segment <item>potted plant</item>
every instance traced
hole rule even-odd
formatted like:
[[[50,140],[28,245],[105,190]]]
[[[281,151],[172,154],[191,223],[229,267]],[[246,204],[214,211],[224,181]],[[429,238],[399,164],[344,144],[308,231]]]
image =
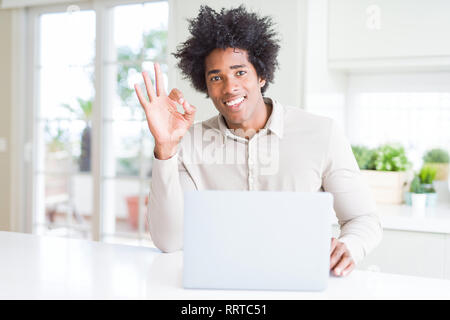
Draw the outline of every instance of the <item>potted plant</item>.
[[[437,149],[432,149],[426,152],[423,157],[424,163],[430,166],[435,167],[437,172],[435,180],[443,181],[441,180],[447,181],[449,172],[449,167],[450,157],[447,151],[442,149],[436,148]]]
[[[68,146],[70,142],[70,138],[67,130],[62,129],[58,123],[57,126],[46,123],[45,126],[46,153],[45,166],[51,170],[60,172],[68,170],[70,163],[70,155],[68,150]]]
[[[412,205],[412,193],[425,194],[426,198],[426,206],[431,207],[435,206],[437,199],[437,194],[435,189],[433,183],[435,179],[437,171],[435,167],[434,167],[427,164],[422,167],[420,171],[416,176],[411,184],[410,192],[405,194],[405,201],[407,205]],[[413,187],[413,182],[416,184]],[[420,187],[416,185],[419,183]]]
[[[128,220],[130,224],[133,229],[138,229],[139,221],[138,222],[139,212],[139,196],[130,196],[126,198],[126,199],[128,211]],[[144,201],[145,201],[145,205],[147,208],[148,204],[148,196],[145,196]],[[148,231],[148,225],[146,221],[145,226],[146,231]]]
[[[362,170],[368,170],[372,168],[370,167],[373,167],[374,156],[375,154],[374,150],[371,149],[367,147],[359,145],[354,145],[353,147],[352,145],[352,150],[359,167]]]
[[[410,190],[411,200],[411,204],[414,209],[423,209],[427,206],[426,205],[427,196],[425,192],[425,189],[422,183],[421,183],[419,175],[415,175],[415,176],[411,183]]]
[[[357,162],[361,170],[362,175],[366,180],[373,193],[375,199],[377,203],[398,204],[403,202],[404,191],[407,191],[408,183],[411,179],[411,164],[408,160],[403,147],[397,144],[384,144],[372,150],[361,146],[355,146],[352,148]]]
[[[434,182],[437,172],[437,170],[435,166],[425,164],[422,168],[419,173],[419,175],[420,181],[423,186],[425,193],[427,196],[427,200],[426,202],[427,206],[432,207],[430,206],[435,206],[437,199],[437,194],[435,189],[433,185],[433,180]]]
[[[79,98],[77,98],[78,105],[74,108],[68,104],[62,104],[61,106],[65,108],[75,115],[76,118],[84,120],[85,126],[81,135],[81,152],[79,160],[79,166],[80,172],[91,172],[91,124],[92,112],[93,98],[86,100]]]

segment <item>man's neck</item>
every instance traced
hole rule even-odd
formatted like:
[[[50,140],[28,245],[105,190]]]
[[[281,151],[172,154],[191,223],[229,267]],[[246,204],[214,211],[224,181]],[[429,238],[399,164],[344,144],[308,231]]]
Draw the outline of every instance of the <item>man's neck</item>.
[[[262,104],[257,110],[254,118],[249,121],[237,125],[235,124],[228,124],[225,118],[225,122],[228,128],[233,131],[236,135],[244,138],[249,139],[260,130],[264,128],[272,112],[273,108],[272,104],[268,100],[267,102],[262,99]]]

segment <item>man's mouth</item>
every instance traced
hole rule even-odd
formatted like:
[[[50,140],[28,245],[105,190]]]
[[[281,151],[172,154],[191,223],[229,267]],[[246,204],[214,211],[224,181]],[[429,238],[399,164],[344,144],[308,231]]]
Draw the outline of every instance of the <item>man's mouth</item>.
[[[224,104],[228,107],[235,110],[236,109],[238,109],[244,100],[245,100],[246,96],[240,96],[242,97],[235,98],[232,100],[225,101]]]

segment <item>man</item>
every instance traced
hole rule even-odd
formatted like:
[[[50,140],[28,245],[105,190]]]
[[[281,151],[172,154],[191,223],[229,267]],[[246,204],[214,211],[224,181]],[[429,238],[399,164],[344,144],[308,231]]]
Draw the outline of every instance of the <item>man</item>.
[[[219,112],[218,116],[193,125],[196,108],[188,103],[179,90],[174,89],[166,96],[159,65],[155,64],[156,92],[146,72],[143,73],[149,101],[144,96],[139,87],[135,86],[138,98],[145,111],[150,131],[155,140],[154,159],[148,214],[151,236],[156,246],[165,252],[182,249],[183,203],[183,191],[212,189],[229,190],[264,190],[317,192],[324,190],[334,195],[334,207],[341,229],[340,239],[331,239],[330,268],[336,276],[344,276],[351,272],[359,261],[381,241],[382,231],[368,187],[363,182],[349,143],[331,119],[314,115],[297,108],[283,106],[275,100],[262,96],[273,79],[279,47],[270,18],[247,12],[244,7],[217,12],[206,6],[202,6],[196,19],[190,20],[191,37],[179,47],[175,55],[179,60],[178,66],[196,89],[207,94]],[[184,113],[177,112],[177,103],[183,107]]]

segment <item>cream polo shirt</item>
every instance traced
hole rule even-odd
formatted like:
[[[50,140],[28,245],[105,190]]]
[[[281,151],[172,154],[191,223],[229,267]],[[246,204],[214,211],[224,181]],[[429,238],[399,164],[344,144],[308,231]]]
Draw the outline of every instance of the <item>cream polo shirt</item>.
[[[220,114],[207,120],[193,125],[183,138],[175,155],[167,160],[153,159],[153,166],[148,211],[148,219],[151,236],[155,245],[164,252],[170,252],[182,249],[183,229],[183,192],[187,190],[249,190],[314,192],[327,191],[334,195],[334,208],[341,230],[339,240],[346,244],[354,260],[358,262],[381,241],[382,230],[373,199],[368,187],[361,177],[360,172],[348,141],[332,119],[312,114],[295,107],[285,107],[276,101],[264,98],[274,106],[265,127],[248,139],[242,138],[227,128],[224,118]]]

